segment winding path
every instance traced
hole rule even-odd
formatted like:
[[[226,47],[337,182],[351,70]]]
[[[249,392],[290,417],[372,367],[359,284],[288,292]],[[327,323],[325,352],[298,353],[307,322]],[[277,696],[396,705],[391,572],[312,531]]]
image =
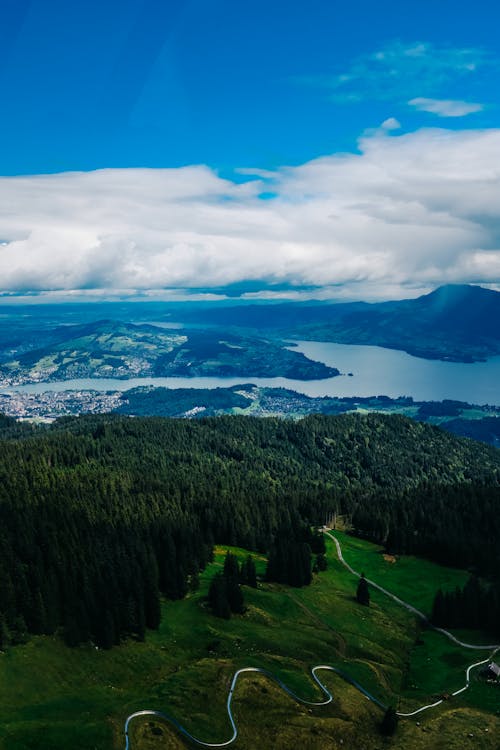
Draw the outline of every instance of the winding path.
[[[477,650],[496,650],[500,649],[500,644],[488,645],[480,645],[467,643],[460,640],[447,630],[432,625],[427,616],[422,612],[373,581],[367,578],[367,582],[372,586],[405,608],[420,619],[427,625],[436,631],[441,633],[458,645],[465,648]],[[352,568],[344,559],[339,541],[331,532],[324,530],[325,535],[334,541],[336,547],[339,560],[354,576],[360,578],[361,574]]]
[[[232,711],[232,702],[237,683],[240,675],[251,672],[262,674],[274,682],[287,694],[299,704],[310,706],[319,707],[327,705],[333,701],[333,696],[317,675],[317,671],[329,671],[335,673],[362,693],[365,697],[383,710],[387,710],[387,706],[369,692],[346,672],[330,665],[317,665],[310,670],[312,677],[325,697],[322,701],[309,701],[300,697],[295,693],[282,681],[266,669],[255,667],[246,667],[238,670],[234,673],[231,683],[226,704],[226,708],[232,731],[232,735],[228,740],[216,743],[206,742],[195,737],[173,717],[163,712],[150,709],[139,710],[128,716],[124,724],[125,742],[125,750],[130,750],[129,728],[130,724],[135,718],[143,716],[152,716],[164,719],[175,727],[180,734],[201,747],[214,748],[222,748],[230,745],[237,739],[238,731]],[[432,625],[425,614],[371,580],[366,579],[369,584],[395,601],[426,623],[430,627],[439,632],[461,647],[477,650],[487,650],[492,652],[488,658],[469,665],[466,670],[466,682],[463,687],[453,692],[450,696],[456,696],[468,689],[470,682],[470,674],[473,669],[490,661],[494,655],[500,648],[500,644],[492,645],[481,645],[465,643],[446,630]],[[324,529],[324,533],[334,541],[336,547],[339,560],[353,575],[359,578],[361,574],[354,570],[344,559],[339,541],[330,531]],[[445,699],[441,699],[433,703],[425,705],[411,712],[397,712],[398,717],[411,717],[442,704]]]
[[[202,747],[217,748],[225,747],[231,744],[236,740],[238,732],[231,707],[234,692],[240,675],[251,672],[259,673],[276,683],[279,687],[299,704],[315,707],[319,707],[327,705],[333,701],[333,696],[315,673],[321,670],[334,672],[355,687],[371,701],[383,709],[387,708],[383,703],[373,696],[359,683],[346,673],[339,669],[330,665],[317,665],[311,669],[312,677],[326,698],[322,701],[309,701],[300,697],[295,693],[282,681],[266,669],[255,667],[248,667],[237,670],[233,676],[226,704],[227,711],[233,734],[228,740],[218,743],[205,742],[195,737],[190,733],[175,719],[166,713],[150,709],[140,710],[130,715],[125,722],[125,735],[126,741],[125,750],[130,750],[128,730],[130,722],[136,717],[149,715],[162,718],[173,724],[182,735]]]

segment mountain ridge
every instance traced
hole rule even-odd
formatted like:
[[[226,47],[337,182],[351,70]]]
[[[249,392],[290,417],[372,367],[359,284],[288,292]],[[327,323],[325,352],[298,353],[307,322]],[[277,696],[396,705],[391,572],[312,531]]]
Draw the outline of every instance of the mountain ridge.
[[[290,336],[296,338],[350,344],[376,345],[405,351],[418,357],[464,362],[481,361],[500,353],[500,292],[474,285],[445,285],[415,299],[369,303],[356,302],[315,305],[304,303],[285,303],[280,307],[243,306],[203,311],[204,322],[231,325],[236,328],[260,328],[280,336]],[[193,311],[186,318],[191,321],[199,320],[199,313]]]

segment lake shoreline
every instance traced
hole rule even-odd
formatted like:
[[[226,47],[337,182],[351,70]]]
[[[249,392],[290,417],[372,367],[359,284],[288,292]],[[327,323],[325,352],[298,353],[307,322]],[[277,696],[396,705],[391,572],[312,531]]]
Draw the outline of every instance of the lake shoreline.
[[[369,397],[383,395],[393,399],[409,396],[418,401],[439,401],[450,399],[472,404],[488,404],[500,406],[500,357],[494,357],[484,362],[464,363],[439,360],[424,360],[400,351],[376,346],[339,344],[311,341],[293,341],[293,348],[313,360],[338,369],[342,374],[326,379],[304,381],[281,377],[256,378],[243,374],[237,377],[156,377],[120,379],[114,378],[86,378],[52,382],[40,382],[0,388],[1,393],[28,393],[37,394],[47,392],[74,391],[122,392],[138,387],[195,388],[224,388],[251,383],[260,387],[286,388],[311,397]]]

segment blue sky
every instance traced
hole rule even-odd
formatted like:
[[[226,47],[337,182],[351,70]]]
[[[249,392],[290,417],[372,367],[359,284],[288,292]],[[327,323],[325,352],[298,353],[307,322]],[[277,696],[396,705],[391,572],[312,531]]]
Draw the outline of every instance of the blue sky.
[[[392,116],[398,119],[406,131],[437,123],[438,118],[406,104],[411,98],[464,99],[482,103],[485,109],[463,120],[447,118],[446,127],[485,127],[498,123],[498,97],[500,8],[490,0],[472,3],[420,0],[416,2],[339,2],[335,0],[254,0],[250,3],[231,0],[70,0],[2,0],[0,35],[0,96],[2,101],[0,175],[133,166],[163,167],[202,163],[224,170],[245,166],[267,168],[300,163],[322,154],[354,148],[358,134]],[[435,50],[435,66],[428,65],[424,76],[409,67],[391,83],[387,78],[374,86],[374,53],[394,49],[392,63],[396,68],[404,62],[396,52],[420,42]],[[452,52],[469,48],[476,70],[458,73]],[[353,72],[357,65],[360,73],[354,87],[333,85],[336,77]]]
[[[463,282],[500,286],[500,7],[490,0],[466,3],[444,0],[341,2],[334,0],[254,0],[250,3],[237,0],[2,0],[0,7],[0,295],[60,298],[147,295],[155,298],[246,289],[248,297],[388,298],[415,295],[443,283]]]

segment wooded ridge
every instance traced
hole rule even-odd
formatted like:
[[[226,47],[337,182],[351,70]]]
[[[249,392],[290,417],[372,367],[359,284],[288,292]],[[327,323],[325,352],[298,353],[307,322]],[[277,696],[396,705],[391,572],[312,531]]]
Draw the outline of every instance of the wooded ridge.
[[[25,640],[29,633],[61,633],[70,645],[90,640],[106,648],[129,636],[143,639],[146,629],[159,626],[159,594],[175,599],[183,597],[211,556],[214,542],[243,546],[250,550],[270,551],[279,528],[322,523],[326,516],[338,511],[352,518],[356,530],[399,549],[434,556],[437,549],[444,562],[469,564],[464,549],[475,555],[480,572],[492,574],[498,570],[500,483],[500,451],[452,436],[428,425],[397,416],[347,414],[339,416],[312,416],[300,421],[227,417],[187,420],[101,416],[60,419],[50,427],[37,428],[5,419],[0,420],[0,585],[0,646]]]

